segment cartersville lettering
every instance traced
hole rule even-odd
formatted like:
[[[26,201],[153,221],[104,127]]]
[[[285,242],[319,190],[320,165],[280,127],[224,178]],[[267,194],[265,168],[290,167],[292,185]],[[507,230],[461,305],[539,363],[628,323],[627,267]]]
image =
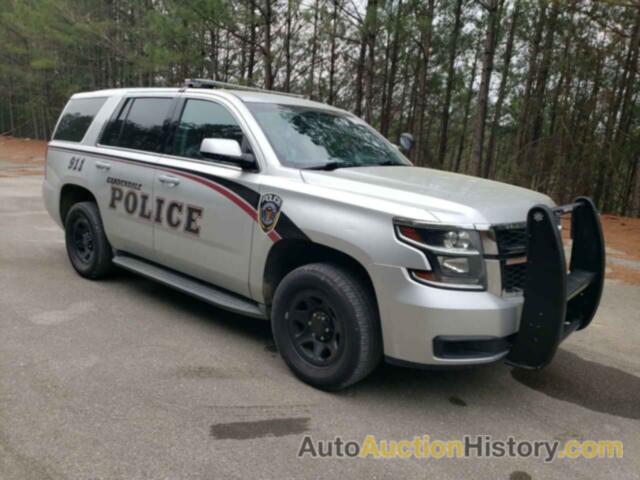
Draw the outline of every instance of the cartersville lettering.
[[[136,190],[141,190],[142,186],[140,183],[134,182],[112,177],[108,177],[107,179],[107,183],[113,185],[120,186]]]
[[[136,215],[140,218],[160,224],[166,223],[171,229],[181,229],[185,232],[199,236],[201,226],[199,222],[203,214],[203,208],[173,200],[168,201],[161,197],[157,197],[154,203],[150,199],[149,194],[131,189],[126,190],[112,183],[109,208],[116,210],[120,206],[129,215]]]

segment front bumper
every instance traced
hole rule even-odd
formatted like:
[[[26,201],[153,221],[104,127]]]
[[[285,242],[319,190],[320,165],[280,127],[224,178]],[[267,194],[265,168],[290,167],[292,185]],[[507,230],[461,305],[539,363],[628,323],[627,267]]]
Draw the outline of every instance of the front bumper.
[[[391,266],[377,265],[372,273],[379,301],[385,355],[391,363],[415,365],[469,365],[493,362],[505,358],[508,364],[525,368],[541,368],[551,361],[560,342],[575,330],[585,328],[591,320],[598,306],[604,280],[604,244],[599,218],[591,200],[579,197],[574,204],[554,209],[539,204],[530,210],[527,223],[527,267],[523,294],[518,296],[500,295],[490,291],[476,292],[430,288],[412,281],[404,269]],[[569,267],[567,272],[563,246],[558,227],[558,216],[571,212],[573,245]]]
[[[378,298],[385,356],[391,361],[413,364],[442,365],[478,364],[492,362],[503,358],[509,351],[496,352],[490,355],[446,357],[439,356],[434,342],[438,337],[453,338],[508,338],[517,332],[523,303],[523,296],[502,297],[486,291],[468,291],[448,290],[429,287],[412,280],[404,268],[377,265],[373,273]]]

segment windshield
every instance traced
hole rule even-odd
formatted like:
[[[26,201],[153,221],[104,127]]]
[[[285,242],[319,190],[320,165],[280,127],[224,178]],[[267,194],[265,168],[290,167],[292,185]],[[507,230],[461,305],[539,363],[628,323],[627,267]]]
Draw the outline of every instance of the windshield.
[[[328,166],[332,168],[383,165],[412,165],[395,146],[391,145],[362,121],[354,117],[330,111],[305,107],[267,103],[247,102],[248,107],[265,133],[280,161],[284,165],[297,168],[320,168]]]

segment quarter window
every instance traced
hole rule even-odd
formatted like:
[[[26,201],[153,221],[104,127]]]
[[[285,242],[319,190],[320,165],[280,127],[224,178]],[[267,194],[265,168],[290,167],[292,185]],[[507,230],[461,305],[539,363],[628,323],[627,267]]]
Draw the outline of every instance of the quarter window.
[[[101,140],[101,144],[157,153],[162,150],[162,135],[165,122],[173,98],[129,98],[125,103],[119,114],[111,119],[104,132]]]
[[[247,151],[247,147],[243,143],[243,134],[240,126],[226,108],[219,104],[209,101],[193,99],[188,99],[185,104],[175,135],[175,139],[171,150],[173,155],[197,159],[204,159],[199,152],[203,138],[219,138],[237,140]]]
[[[84,137],[95,116],[106,100],[106,98],[89,98],[73,99],[69,101],[63,112],[55,133],[52,139],[74,142],[80,142]]]

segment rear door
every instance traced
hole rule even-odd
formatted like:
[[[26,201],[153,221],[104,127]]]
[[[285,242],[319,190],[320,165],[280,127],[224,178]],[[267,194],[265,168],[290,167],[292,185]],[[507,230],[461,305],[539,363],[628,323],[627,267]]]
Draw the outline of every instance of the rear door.
[[[153,236],[153,225],[156,220],[154,204],[154,171],[166,137],[169,116],[173,107],[174,97],[169,95],[164,96],[155,94],[151,96],[133,96],[123,98],[103,131],[98,144],[99,154],[95,162],[100,210],[107,235],[114,248],[138,255],[150,259],[154,259]]]
[[[174,116],[176,123],[175,132],[157,169],[154,190],[162,221],[155,223],[154,240],[158,261],[172,268],[246,296],[250,294],[248,282],[252,235],[259,195],[257,186],[260,176],[258,172],[243,171],[239,167],[204,158],[200,154],[200,145],[203,138],[220,138],[237,140],[248,154],[252,150],[241,119],[224,100],[193,96],[186,96],[179,101]]]

